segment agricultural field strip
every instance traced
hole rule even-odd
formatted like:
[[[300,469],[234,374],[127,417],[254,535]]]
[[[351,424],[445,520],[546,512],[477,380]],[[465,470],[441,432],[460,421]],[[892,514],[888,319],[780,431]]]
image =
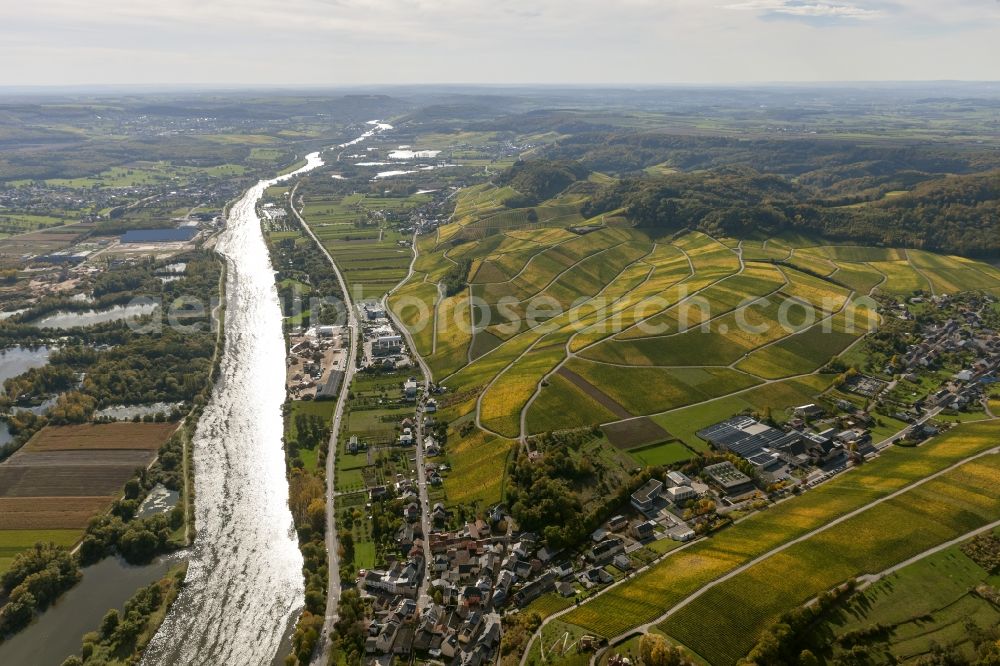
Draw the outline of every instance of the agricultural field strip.
[[[717,320],[739,311],[751,307],[781,291],[791,284],[784,272],[779,270],[784,278],[784,283],[770,292],[764,294],[747,303],[722,312],[696,325],[695,328],[709,325]],[[686,300],[713,286],[720,285],[730,279],[738,277],[742,274],[742,268],[740,273],[731,274],[695,292],[685,299],[674,304],[661,312],[677,308]],[[653,339],[665,339],[683,335],[688,331],[679,331],[667,334],[630,337],[616,342],[629,342]],[[661,313],[656,313],[628,327],[632,328]],[[624,329],[623,333],[630,329]]]
[[[476,402],[476,415],[475,420],[477,427],[489,433],[506,439],[511,439],[482,425],[481,421],[482,401],[490,389],[497,381],[506,372],[529,352],[533,350],[538,343],[552,333],[558,332],[565,326],[555,322],[576,310],[581,310],[586,305],[585,303],[550,321],[543,322],[517,335],[481,357],[477,361],[488,356],[494,351],[500,349],[508,343],[540,328],[552,325],[551,329],[543,331],[534,342],[521,352],[502,369],[496,373],[480,393]],[[592,298],[597,298],[615,282],[631,265],[624,268],[598,292]],[[523,407],[520,413],[520,431],[518,439],[523,442],[525,438],[525,412]],[[624,298],[639,285],[637,285],[614,300],[612,304]],[[529,399],[529,404],[537,393],[543,379],[539,379],[535,392]],[[648,252],[639,261],[651,255],[657,245],[653,244]],[[649,279],[648,275],[643,284]],[[569,342],[567,339],[567,350]]]
[[[977,459],[1000,452],[1000,447],[994,447],[955,462],[950,466],[901,488],[891,494],[873,501],[843,516],[837,522],[847,519],[850,515],[863,513],[870,507],[904,493],[908,490],[923,484]],[[639,574],[650,570],[667,559],[681,553],[697,544],[701,544],[705,539],[697,539],[667,552],[634,571],[633,576],[619,580],[583,601],[583,605],[590,603],[610,592],[633,581]],[[610,645],[627,636],[643,631],[643,627],[649,628],[657,624],[681,608],[678,604],[657,619],[640,626],[634,627],[609,640]],[[577,610],[580,606],[572,606],[542,619],[542,624],[533,635],[530,644],[534,642],[548,623]],[[831,522],[780,546],[780,550],[785,550],[795,543],[827,529],[837,523]],[[780,551],[774,548],[740,568],[749,568],[757,561],[766,559]],[[724,577],[711,582],[712,587],[737,574],[731,572]],[[779,501],[776,505],[793,501],[797,498],[793,496]],[[527,653],[531,651],[526,649],[519,666],[525,666]],[[752,514],[736,521],[735,526],[753,516]],[[695,595],[700,596],[708,586],[703,586]],[[683,602],[690,603],[696,596],[692,595]],[[888,441],[899,435],[897,434],[883,440]],[[842,477],[843,473],[834,477],[834,479]],[[592,666],[597,662],[591,659]]]
[[[432,356],[436,354],[437,347],[438,327],[438,320],[440,308],[442,303],[445,299],[445,291],[440,281],[437,285],[438,297],[434,305],[434,317],[432,323],[432,341],[431,354]],[[427,277],[425,273],[424,280],[426,283]],[[404,280],[408,279],[409,275]]]
[[[766,379],[735,367],[739,363],[746,359],[751,354],[764,350],[771,346],[788,340],[828,321],[840,314],[849,306],[856,292],[852,291],[849,295],[840,309],[827,315],[813,324],[754,348],[748,350],[744,355],[727,365],[710,366],[706,365],[639,365],[624,363],[619,363],[586,357],[587,361],[607,365],[626,368],[642,367],[647,368],[677,369],[682,368],[723,367],[761,379],[764,383],[748,389],[743,389],[705,401],[708,402],[735,395],[775,382],[795,379],[818,374],[818,370],[782,378]],[[603,341],[600,340],[576,351],[574,356]],[[683,334],[683,332],[653,337],[667,338]],[[649,416],[669,413],[677,409],[672,409],[664,412],[649,415]],[[850,346],[852,347],[865,336],[861,336]],[[651,338],[633,338],[628,341],[649,339]],[[732,310],[719,316],[731,314]]]
[[[565,344],[566,355],[562,361],[554,368],[544,375],[537,384],[535,391],[531,397],[521,410],[519,418],[520,420],[520,434],[519,438],[522,443],[526,443],[527,431],[527,418],[528,412],[531,406],[541,393],[543,383],[562,368],[570,359],[575,358],[584,351],[605,341],[603,338],[594,341],[575,351],[572,348],[572,343],[581,330],[577,330],[567,340]],[[714,400],[726,397],[754,389],[772,382],[764,381],[766,382],[739,391],[712,399]],[[701,291],[710,287],[738,274],[739,273],[727,276],[695,292],[690,296],[695,296]],[[693,276],[695,270],[689,254],[682,249],[678,247],[687,259]],[[740,261],[740,273],[746,268],[742,258],[742,240],[741,242],[739,255]],[[651,271],[645,280],[630,291],[634,291],[649,281],[655,271]],[[694,369],[700,369],[706,366],[668,366],[675,368],[686,367]],[[731,369],[751,377],[757,377],[749,373],[730,367]],[[623,419],[615,422],[622,422],[632,420],[638,418],[643,418],[643,416],[637,416],[627,419]],[[615,365],[621,367],[636,367],[631,365],[608,363],[606,365]],[[656,246],[655,242],[653,248],[650,252],[650,254],[655,250]],[[785,276],[785,285],[788,283],[787,276]],[[649,366],[652,367],[669,367],[667,366]],[[628,292],[621,297],[624,298],[630,292]],[[679,407],[678,409],[682,409],[685,407]],[[808,374],[815,374],[815,372]]]
[[[807,601],[803,594],[818,594],[864,572],[881,570],[958,536],[963,532],[995,520],[1000,509],[995,491],[999,458],[990,457],[972,462],[921,489],[910,489],[910,495],[896,501],[871,507],[866,513],[756,565],[736,578],[718,586],[666,620],[658,627],[717,663],[735,663],[750,649],[760,632],[790,606],[796,606]],[[731,625],[730,641],[719,646],[714,635],[705,636],[701,621],[707,608],[715,608],[720,597],[734,602],[727,611],[720,612],[720,620]],[[964,490],[940,495],[940,505],[933,499],[953,484],[970,492],[968,503]],[[818,562],[836,552],[842,555],[826,569]],[[770,588],[757,594],[754,589],[762,586]],[[773,586],[766,586],[767,579],[775,580]]]
[[[562,240],[548,245],[540,244],[538,251],[531,256],[524,264],[518,272],[507,280],[499,281],[492,281],[476,282],[477,285],[502,284],[510,282],[520,277],[529,266],[535,258],[551,249],[557,248],[570,241],[580,237],[573,235]],[[501,252],[484,257],[484,261],[493,256],[501,256],[510,252]],[[446,255],[448,250],[445,250]]]
[[[551,330],[544,331],[539,338],[539,340],[548,334],[559,330],[564,326],[560,324],[554,324],[559,318],[564,317],[577,310],[581,310],[587,304],[585,303],[564,313],[559,317],[541,322],[531,327],[519,332],[496,347],[474,360],[474,363],[486,359],[491,355],[495,353],[499,354],[502,348],[513,343],[520,338],[534,332],[547,327],[551,327]],[[631,264],[624,268],[613,278],[596,294],[589,299],[591,300],[599,296],[633,264]],[[588,259],[612,248],[604,248],[606,249],[582,258],[564,271],[565,272],[574,268],[581,261]],[[462,368],[442,378],[440,381],[446,381],[467,368]],[[652,253],[655,247],[655,243],[645,255],[633,263],[641,262]],[[529,347],[520,353],[516,359],[529,351],[536,344],[538,340]],[[626,296],[628,292],[613,301],[617,302]],[[508,365],[498,373],[498,375],[507,369]],[[624,241],[612,247],[623,244]],[[630,292],[639,287],[637,286],[633,288]]]
[[[705,236],[725,248],[739,257],[740,267],[738,271],[724,276],[699,288],[684,298],[660,310],[642,318],[615,334],[616,338],[625,334],[629,331],[668,311],[679,307],[708,289],[740,275],[744,272],[745,268],[741,253],[737,253],[724,245],[714,238],[705,234]],[[683,252],[689,263],[692,273],[686,278],[675,283],[675,286],[697,277],[697,273],[690,255],[681,247],[673,245]],[[643,339],[642,336],[633,339]]]
[[[911,557],[877,573],[863,575],[858,577],[859,583],[857,590],[861,591],[890,575],[906,567],[954,546],[958,545],[978,535],[1000,527],[1000,519],[956,537],[949,541],[941,543]]]
[[[747,358],[750,354],[762,351],[776,344],[787,341],[793,337],[804,333],[817,326],[821,326],[846,310],[846,308],[852,304],[852,300],[857,293],[852,290],[839,310],[831,313],[816,322],[811,326],[805,327],[798,331],[793,332],[758,347],[750,350],[736,361],[728,366],[734,370],[736,364]],[[808,374],[814,374],[819,371],[815,371]],[[863,334],[859,339],[864,338]]]
[[[544,383],[554,374],[558,372],[570,359],[577,356],[577,352],[573,351],[572,344],[577,334],[589,327],[587,326],[573,333],[565,342],[565,351],[566,355],[563,360],[541,378],[539,380],[532,395],[519,413],[520,433],[519,438],[523,445],[526,441],[527,425],[527,416],[531,406],[540,394]],[[618,298],[615,302],[619,302],[625,299],[633,292],[641,290],[653,277],[657,268],[652,265],[644,280]],[[691,273],[688,277],[694,276],[695,271],[690,257],[682,248],[678,248],[687,260]],[[607,317],[590,325],[592,326],[600,324],[614,316],[613,313]],[[604,339],[600,339],[584,347],[581,351],[599,343]],[[655,252],[658,244],[654,242],[648,256]]]
[[[764,251],[768,250],[768,245],[773,239],[769,237],[763,240],[760,248]],[[794,252],[794,248],[788,246],[786,256],[782,260],[786,261],[791,258]]]
[[[578,261],[569,266],[551,279],[549,283],[539,289],[535,293],[518,302],[524,303],[546,290],[564,274],[574,269],[583,261],[599,255],[629,242],[629,238],[582,258]],[[502,282],[479,282],[473,283],[477,285],[496,284],[503,284],[512,282],[525,271],[534,259],[547,251],[558,247],[564,243],[580,238],[579,236],[571,236],[558,242],[548,246],[536,253],[528,260],[517,274],[509,279]],[[548,323],[548,320],[525,330],[512,337],[480,357],[476,359],[472,359],[472,350],[477,332],[474,328],[472,337],[469,341],[467,357],[470,365],[474,362],[483,358],[519,336],[532,331]],[[472,319],[474,322],[474,301],[473,284],[469,285],[469,306]],[[407,283],[414,272],[412,263],[410,273],[397,287]],[[465,368],[460,368],[441,379],[443,381],[462,371]],[[653,250],[649,252],[637,261],[640,261],[650,255]],[[427,282],[427,273],[424,273],[424,281]],[[437,326],[435,325],[434,329],[436,338]],[[596,298],[603,290],[591,298]],[[613,279],[616,279],[622,274],[620,273]],[[621,271],[623,272],[629,267],[627,266]],[[435,318],[437,314],[437,310],[435,306]],[[416,253],[416,245],[414,245],[414,250]],[[653,249],[657,245],[653,243]]]
[[[786,550],[854,517],[861,515],[873,508],[903,495],[912,490],[938,478],[980,458],[1000,453],[1000,447],[995,447],[966,458],[880,498],[874,500],[858,508],[840,516],[809,532],[779,545],[702,586],[697,590],[674,605],[654,620],[629,630],[609,641],[613,643],[637,631],[645,632],[683,608],[716,586],[735,577],[754,566]]]
[[[660,293],[696,278],[696,270],[689,254],[680,246],[671,244],[670,246],[680,251],[688,263],[689,271],[688,275],[663,286]],[[611,311],[608,316],[598,320],[574,333],[573,340],[577,334],[586,331],[590,328],[601,325],[621,314],[624,309],[619,309]],[[680,303],[673,303],[668,306],[652,313],[640,321],[636,321],[621,331],[623,333],[638,325],[643,321],[657,316],[678,305]],[[642,284],[636,286],[632,291],[641,293],[648,282],[656,277],[655,271],[657,266],[653,265],[653,271]],[[641,298],[632,305],[637,310],[641,309],[643,304],[658,296],[654,293]],[[595,342],[601,342],[609,336],[599,337]],[[701,289],[707,289],[717,283],[712,283]],[[654,247],[650,254],[654,253],[658,244],[654,243]],[[729,275],[717,282],[720,282],[734,275]],[[623,299],[618,299],[615,303],[620,303]],[[592,346],[589,344],[584,347]]]
[[[557,365],[547,372],[539,379],[531,396],[519,412],[519,434],[518,438],[522,443],[526,443],[527,431],[527,415],[531,406],[540,393],[544,382],[563,367],[570,359],[576,357],[577,353],[572,350],[572,343],[578,333],[583,330],[606,320],[610,316],[572,333],[564,344],[565,356]],[[655,266],[650,266],[650,270],[642,281],[622,294],[612,302],[612,305],[628,298],[630,294],[641,289],[653,276],[655,272]],[[616,281],[628,267],[606,285],[598,294],[602,293]],[[546,336],[542,336],[528,349],[523,352],[522,356],[533,349]],[[658,245],[654,243],[649,252],[645,255],[644,259],[652,255]],[[596,340],[577,351],[581,351],[602,341]],[[565,326],[553,332],[558,333],[563,332]],[[631,264],[640,263],[644,260],[639,260]],[[684,253],[689,262],[690,267],[690,258]]]
[[[904,255],[909,266],[922,278],[926,281],[932,296],[937,296],[933,281],[919,268],[911,258],[908,249],[904,249]]]
[[[562,278],[567,273],[577,268],[583,261],[588,260],[608,252],[629,242],[630,240],[626,239],[584,257],[566,268],[551,278],[549,282],[532,293],[530,293],[525,297],[518,300],[517,304],[523,304],[545,292],[551,286]],[[526,267],[537,257],[547,252],[551,248],[547,248],[533,256],[525,266]],[[501,284],[512,283],[516,277],[509,280],[501,282],[485,283],[478,284]],[[550,247],[556,247],[561,244],[558,244]]]

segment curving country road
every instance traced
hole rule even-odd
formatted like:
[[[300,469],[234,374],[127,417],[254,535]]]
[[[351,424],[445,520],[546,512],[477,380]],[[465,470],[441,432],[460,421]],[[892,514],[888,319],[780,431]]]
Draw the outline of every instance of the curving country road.
[[[295,203],[295,197],[298,187],[297,183],[290,193],[290,207],[304,232],[310,237],[332,266],[342,293],[347,315],[347,325],[349,332],[349,341],[347,351],[347,361],[331,424],[331,430],[326,459],[326,543],[328,558],[328,581],[327,600],[324,622],[317,651],[312,663],[318,665],[329,663],[329,653],[331,645],[329,638],[338,619],[338,608],[342,590],[339,569],[339,547],[336,524],[335,497],[335,462],[342,422],[350,385],[356,371],[359,329],[356,313],[346,283],[336,262],[303,218]]]

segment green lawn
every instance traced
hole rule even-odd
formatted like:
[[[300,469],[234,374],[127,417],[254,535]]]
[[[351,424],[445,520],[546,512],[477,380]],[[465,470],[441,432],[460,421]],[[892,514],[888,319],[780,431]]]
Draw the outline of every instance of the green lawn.
[[[73,547],[80,539],[83,534],[82,530],[72,529],[58,529],[54,530],[0,530],[0,573],[6,572],[16,555],[20,552],[32,547],[37,543],[52,543],[69,548]]]
[[[629,453],[646,466],[668,466],[689,460],[696,454],[679,442],[671,441],[644,447],[639,449],[630,450]]]

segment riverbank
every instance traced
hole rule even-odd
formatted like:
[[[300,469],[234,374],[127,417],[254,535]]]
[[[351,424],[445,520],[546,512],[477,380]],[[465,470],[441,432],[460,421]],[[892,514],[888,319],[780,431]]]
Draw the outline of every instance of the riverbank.
[[[192,439],[194,518],[197,528],[184,588],[146,652],[144,664],[270,663],[281,647],[284,630],[303,606],[302,558],[294,535],[282,445],[285,364],[281,317],[273,271],[255,207],[266,188],[323,164],[316,153],[309,155],[304,168],[287,175],[257,183],[230,207],[229,218],[216,249],[227,260],[226,312],[222,328],[224,340],[216,385]]]

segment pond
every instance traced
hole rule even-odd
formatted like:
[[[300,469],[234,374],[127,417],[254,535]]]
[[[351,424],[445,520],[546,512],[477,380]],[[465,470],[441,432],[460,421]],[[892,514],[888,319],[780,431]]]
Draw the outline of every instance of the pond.
[[[112,608],[122,609],[125,603],[138,589],[164,577],[170,567],[181,561],[177,555],[158,559],[146,566],[132,566],[117,558],[106,558],[100,562],[84,569],[82,580],[30,625],[0,645],[0,664],[30,664],[34,666],[60,666],[67,656],[79,653],[83,635],[98,628],[105,613]]]
[[[16,315],[21,314],[28,311],[28,308],[22,308],[9,311],[0,312],[0,320],[5,320]]]
[[[179,498],[179,492],[167,488],[161,484],[157,484],[149,493],[140,506],[137,515],[138,518],[145,518],[164,513],[172,509],[178,504]]]
[[[136,417],[150,416],[159,413],[169,416],[174,410],[183,405],[183,403],[174,403],[159,402],[155,403],[140,405],[120,405],[110,406],[96,411],[94,415],[95,419],[109,418],[118,421],[132,420]]]
[[[57,311],[30,323],[33,325],[42,328],[66,329],[76,327],[89,326],[114,321],[132,319],[153,313],[158,306],[154,303],[145,302],[126,305],[117,305],[101,310],[71,311]]]
[[[8,443],[14,441],[14,435],[12,434],[6,421],[0,421],[0,451],[1,453]]]
[[[0,385],[9,378],[15,377],[33,368],[38,368],[47,365],[51,351],[49,347],[41,346],[32,348],[16,346],[0,351]]]

